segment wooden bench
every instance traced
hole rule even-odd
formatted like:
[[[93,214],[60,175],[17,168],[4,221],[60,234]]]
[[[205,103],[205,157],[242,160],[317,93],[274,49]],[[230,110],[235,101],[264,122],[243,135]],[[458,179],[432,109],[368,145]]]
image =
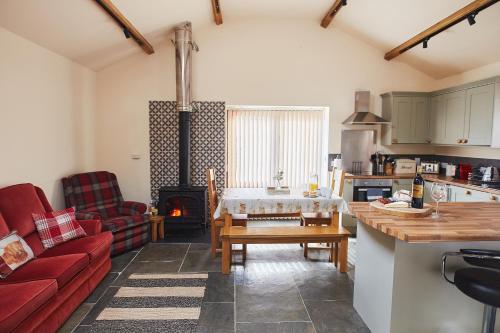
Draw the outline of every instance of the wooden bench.
[[[295,226],[273,227],[241,227],[232,225],[232,216],[228,213],[225,217],[225,222],[221,232],[222,246],[222,272],[229,275],[231,267],[231,250],[232,244],[265,244],[288,243],[339,243],[339,254],[334,259],[333,249],[330,255],[330,261],[338,261],[338,265],[340,272],[347,273],[348,237],[350,234],[346,229],[332,223],[330,226]]]

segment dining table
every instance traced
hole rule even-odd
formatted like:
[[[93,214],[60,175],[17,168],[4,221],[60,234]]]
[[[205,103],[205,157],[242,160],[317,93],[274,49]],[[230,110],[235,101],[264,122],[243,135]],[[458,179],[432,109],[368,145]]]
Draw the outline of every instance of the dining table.
[[[290,188],[290,193],[269,193],[266,188],[226,188],[221,197],[214,215],[214,218],[222,217],[226,214],[245,214],[257,216],[267,216],[271,217],[276,216],[297,215],[301,213],[312,213],[331,212],[335,211],[340,213],[348,211],[348,205],[342,197],[335,195],[310,197],[304,195],[304,189],[298,188]]]

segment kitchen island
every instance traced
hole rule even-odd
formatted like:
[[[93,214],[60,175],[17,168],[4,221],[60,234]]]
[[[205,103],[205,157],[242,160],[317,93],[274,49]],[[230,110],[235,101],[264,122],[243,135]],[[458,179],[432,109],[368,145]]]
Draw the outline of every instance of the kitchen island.
[[[457,251],[462,248],[479,248],[500,250],[500,203],[440,203],[441,218],[435,219],[431,217],[419,218],[405,218],[385,214],[370,207],[369,203],[353,202],[349,208],[358,220],[354,297],[354,306],[367,325],[373,333],[404,333],[447,332],[460,333],[481,332],[481,326],[483,305],[461,293],[456,287],[444,281],[441,275],[441,254],[447,251]],[[458,258],[455,262],[450,262],[451,274],[456,268],[466,265]],[[500,332],[500,324],[496,328],[495,332]],[[498,314],[496,321],[500,323]]]

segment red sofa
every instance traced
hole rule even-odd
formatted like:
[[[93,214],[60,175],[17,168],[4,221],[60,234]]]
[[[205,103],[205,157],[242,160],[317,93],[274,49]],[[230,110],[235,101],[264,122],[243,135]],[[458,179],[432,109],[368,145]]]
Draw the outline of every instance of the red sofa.
[[[5,279],[0,279],[0,332],[55,332],[81,303],[86,299],[111,269],[110,249],[113,238],[111,232],[101,232],[101,222],[95,220],[79,221],[87,234],[85,237],[69,241],[52,248],[45,250],[42,244],[32,218],[32,214],[53,211],[42,190],[30,184],[20,184],[0,189],[0,236],[4,236],[13,230],[17,230],[18,234],[25,239],[35,254],[36,258],[17,269]]]

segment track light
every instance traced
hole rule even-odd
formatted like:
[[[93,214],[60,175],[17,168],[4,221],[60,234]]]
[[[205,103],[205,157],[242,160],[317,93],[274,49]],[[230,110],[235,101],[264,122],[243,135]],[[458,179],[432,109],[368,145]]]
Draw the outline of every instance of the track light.
[[[342,0],[342,6],[346,6],[347,4],[347,0]]]
[[[428,48],[428,44],[429,38],[427,38],[423,40],[423,46],[424,50],[426,48]]]
[[[128,29],[124,28],[123,29],[124,34],[127,40],[128,39],[131,37],[130,31]]]
[[[470,26],[474,25],[476,23],[475,18],[477,14],[478,13],[474,13],[474,14],[469,15],[467,18],[468,21]]]

